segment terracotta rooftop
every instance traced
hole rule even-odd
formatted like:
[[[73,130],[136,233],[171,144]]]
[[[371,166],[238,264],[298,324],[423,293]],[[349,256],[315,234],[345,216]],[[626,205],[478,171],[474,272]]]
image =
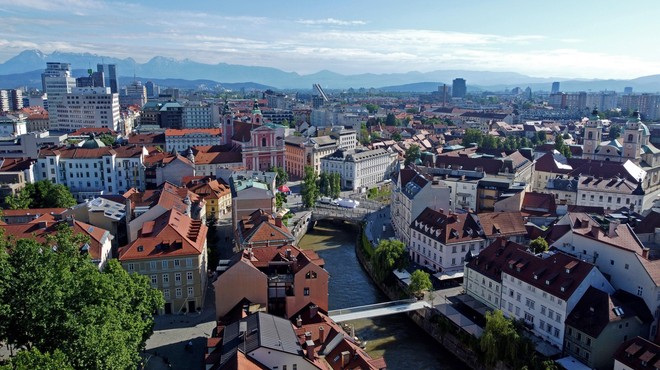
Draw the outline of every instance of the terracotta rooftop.
[[[165,132],[165,137],[179,136],[183,136],[193,134],[205,134],[215,136],[220,136],[222,132],[220,128],[198,128],[194,129],[167,129]]]
[[[244,219],[239,221],[236,230],[236,242],[243,247],[248,247],[252,246],[256,247],[263,246],[284,246],[295,242],[295,239],[287,227],[281,223],[281,219],[277,220],[271,215],[260,209],[254,212]]]
[[[283,262],[296,262],[292,271],[294,274],[309,263],[312,263],[321,267],[324,267],[324,260],[317,255],[315,251],[309,250],[302,250],[295,246],[291,245],[283,246],[268,246],[243,250],[239,255],[242,259],[249,262],[258,269],[268,269],[269,265],[274,261]]]
[[[0,172],[13,172],[24,171],[29,169],[35,161],[34,159],[26,158],[0,158]]]
[[[34,222],[28,223],[3,225],[2,227],[5,231],[5,236],[17,239],[33,239],[40,243],[45,243],[47,240],[47,236],[51,236],[57,233],[58,226],[67,223],[67,221],[51,222]],[[93,261],[101,258],[102,248],[102,244],[111,237],[109,231],[74,219],[69,225],[72,229],[74,235],[81,234],[89,237],[89,242],[87,243],[89,247],[88,252]]]
[[[156,145],[160,144],[165,145],[165,133],[144,133],[142,134],[135,134],[128,137],[129,144],[144,145]]]
[[[138,233],[138,238],[128,245],[120,248],[119,261],[126,261],[166,257],[187,256],[194,256],[203,253],[206,240],[207,227],[201,221],[192,219],[184,214],[174,210],[169,210],[150,223],[145,223]]]
[[[526,247],[517,243],[508,240],[504,238],[497,238],[494,242],[484,249],[475,257],[467,263],[467,267],[497,282],[501,282],[501,272],[509,258],[517,251],[525,251]]]
[[[476,216],[484,232],[486,238],[499,237],[497,236],[507,237],[521,235],[526,235],[527,231],[525,227],[525,221],[521,212],[495,212],[491,213],[481,213]]]
[[[446,214],[427,207],[420,214],[410,225],[411,229],[415,230],[445,245],[453,243],[457,243],[482,240],[484,234],[474,215],[470,214],[453,214],[455,213]]]

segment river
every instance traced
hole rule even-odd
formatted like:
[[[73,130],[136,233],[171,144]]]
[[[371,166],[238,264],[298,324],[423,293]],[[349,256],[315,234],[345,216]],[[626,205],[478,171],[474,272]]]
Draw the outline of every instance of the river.
[[[330,273],[329,292],[329,310],[371,304],[387,301],[387,297],[378,290],[360,265],[355,254],[355,243],[357,236],[357,228],[349,225],[341,225],[325,222],[319,222],[316,227],[305,235],[299,244],[301,248],[315,250],[325,261],[325,269]],[[373,357],[384,357],[390,370],[407,369],[440,369],[444,370],[463,369],[465,366],[413,323],[405,314],[388,316],[347,322],[354,326],[356,336],[367,341],[366,351]]]

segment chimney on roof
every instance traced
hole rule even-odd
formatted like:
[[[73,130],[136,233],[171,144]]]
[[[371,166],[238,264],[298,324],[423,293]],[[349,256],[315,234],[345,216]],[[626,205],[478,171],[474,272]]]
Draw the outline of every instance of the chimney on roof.
[[[319,329],[319,343],[322,344],[325,342],[325,330],[323,326],[319,326],[318,331]]]
[[[642,251],[642,257],[648,260],[649,258],[649,250],[648,248],[644,248]]]
[[[291,257],[291,249],[287,248],[285,254],[287,259],[290,259]]]
[[[616,231],[620,223],[618,220],[612,220],[614,221],[610,221],[608,233],[608,237],[612,238],[618,235]]]
[[[299,329],[302,325],[302,320],[300,316],[299,315],[296,319],[296,325]]]
[[[309,339],[305,341],[306,347],[306,356],[309,360],[313,362],[315,357],[315,345],[313,341],[314,340]]]
[[[46,221],[41,221],[38,224],[38,226],[40,229],[44,229],[48,227],[48,222]]]
[[[278,227],[282,227],[282,217],[278,215],[274,218],[275,224]]]
[[[350,351],[342,351],[341,354],[341,368],[346,368],[348,365],[350,361]]]

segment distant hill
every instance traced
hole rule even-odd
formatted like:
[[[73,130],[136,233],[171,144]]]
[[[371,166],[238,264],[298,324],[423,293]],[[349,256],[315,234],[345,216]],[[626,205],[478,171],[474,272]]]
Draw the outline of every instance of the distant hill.
[[[311,89],[312,84],[318,83],[326,89],[365,88],[381,88],[387,91],[402,91],[425,92],[435,91],[442,84],[428,81],[443,81],[448,85],[457,77],[466,79],[469,90],[480,90],[500,91],[506,88],[529,87],[536,91],[540,90],[549,91],[551,82],[560,80],[562,91],[594,91],[609,90],[622,91],[624,87],[630,86],[637,92],[653,92],[660,91],[660,75],[646,76],[630,80],[586,80],[558,78],[538,78],[512,72],[500,72],[457,70],[440,70],[429,72],[416,72],[381,74],[368,73],[352,75],[345,75],[326,70],[304,76],[294,72],[286,72],[275,68],[254,66],[234,65],[225,63],[213,64],[204,64],[187,59],[179,60],[157,56],[145,63],[138,63],[132,58],[121,59],[96,55],[88,53],[74,53],[54,52],[50,54],[43,53],[38,50],[27,50],[0,64],[0,88],[12,88],[20,86],[40,86],[40,74],[47,62],[69,62],[75,70],[95,69],[97,63],[116,64],[122,81],[137,75],[143,81],[151,80],[162,86],[180,87],[219,83],[226,87],[230,84],[255,84],[252,86],[266,86],[281,89]]]

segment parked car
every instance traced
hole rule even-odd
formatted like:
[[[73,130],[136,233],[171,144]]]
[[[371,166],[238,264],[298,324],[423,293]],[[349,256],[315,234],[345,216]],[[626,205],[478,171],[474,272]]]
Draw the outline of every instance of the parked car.
[[[324,196],[318,199],[319,203],[327,204],[331,204],[332,200],[330,197]]]
[[[339,199],[338,202],[337,202],[340,207],[349,208],[355,208],[359,206],[359,201],[354,200],[350,199]]]

